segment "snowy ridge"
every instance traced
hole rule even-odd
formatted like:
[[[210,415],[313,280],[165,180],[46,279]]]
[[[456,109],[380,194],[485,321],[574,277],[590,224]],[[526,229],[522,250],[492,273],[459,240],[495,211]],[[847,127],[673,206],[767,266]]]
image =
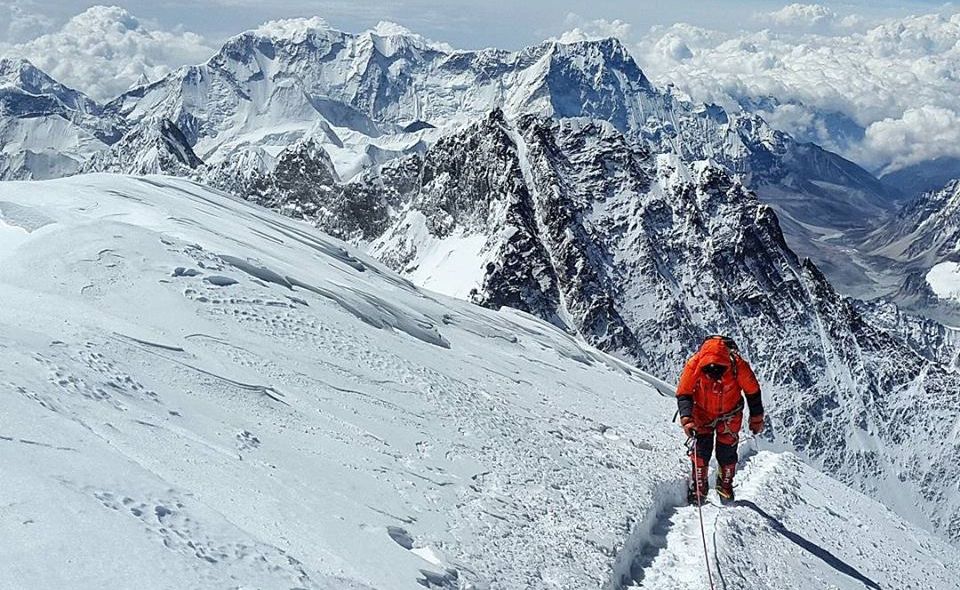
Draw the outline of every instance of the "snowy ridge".
[[[19,493],[9,522],[36,521],[44,526],[5,535],[22,543],[3,544],[6,584],[29,580],[31,587],[55,586],[69,577],[71,587],[125,586],[142,579],[157,580],[158,587],[211,586],[233,579],[261,586],[418,588],[417,579],[507,587],[517,584],[599,586],[622,539],[621,524],[653,500],[638,490],[680,475],[672,455],[677,435],[667,420],[672,405],[626,365],[588,348],[527,315],[493,312],[420,290],[375,263],[307,227],[185,181],[93,175],[47,184],[0,184],[4,235],[0,284],[3,296],[0,379],[5,385],[4,441],[21,449],[28,462],[5,453],[2,469]],[[23,550],[40,546],[70,562],[103,563],[80,576],[45,562],[41,569]],[[135,560],[103,560],[104,555],[121,546]],[[54,531],[72,530],[89,540],[81,545]],[[37,305],[51,312],[38,321]]]
[[[672,502],[686,467],[669,397],[660,396],[642,374],[524,313],[490,311],[420,289],[362,255],[311,228],[181,179],[90,175],[60,181],[0,184],[0,325],[3,443],[18,451],[0,456],[7,489],[0,586],[91,588],[137,586],[168,588],[235,586],[319,588],[614,588],[625,564],[656,524],[644,519]],[[956,556],[944,544],[900,521],[895,535],[883,528],[885,555],[904,556],[898,569],[867,568],[870,546],[850,543],[830,551],[879,583],[903,587],[959,578]],[[878,515],[876,504],[792,460],[780,472],[798,477],[787,513],[757,497],[755,502],[793,530],[820,497],[809,492],[811,480],[844,496],[843,512],[818,511],[817,529],[800,529],[806,538],[825,543],[839,534],[857,540],[853,527]],[[738,546],[774,554],[779,571],[818,576],[849,588],[831,565],[801,556],[774,531],[752,525]],[[665,573],[695,579],[701,559],[682,550]],[[777,587],[757,579],[752,588]],[[756,575],[739,564],[732,572]]]
[[[741,462],[740,483],[736,505],[721,507],[713,491],[703,513],[712,576],[718,588],[800,588],[814,580],[825,587],[854,590],[905,587],[952,589],[960,586],[948,571],[957,558],[953,550],[937,546],[927,534],[910,531],[909,525],[883,506],[860,495],[852,494],[837,482],[814,471],[792,455],[764,451]],[[696,509],[688,506],[674,507],[663,506],[623,588],[640,589],[668,588],[689,589],[709,587]],[[888,541],[909,537],[923,548],[918,551],[903,551]],[[916,571],[929,561],[938,564],[925,571],[926,579],[903,575],[905,571]],[[693,567],[691,556],[700,558],[699,567]]]

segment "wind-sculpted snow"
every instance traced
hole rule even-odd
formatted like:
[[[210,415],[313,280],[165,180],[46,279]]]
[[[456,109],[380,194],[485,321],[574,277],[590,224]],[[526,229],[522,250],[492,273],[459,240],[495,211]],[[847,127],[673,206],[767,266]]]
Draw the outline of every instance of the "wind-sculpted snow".
[[[646,511],[658,481],[680,477],[677,433],[669,422],[672,405],[631,368],[522,313],[498,313],[420,290],[381,266],[305,225],[182,180],[91,175],[58,182],[0,184],[0,200],[9,219],[47,220],[15,245],[0,241],[2,444],[10,446],[0,463],[7,484],[1,586],[32,587],[188,587],[419,588],[418,580],[452,588],[599,587],[624,536],[624,522]]]

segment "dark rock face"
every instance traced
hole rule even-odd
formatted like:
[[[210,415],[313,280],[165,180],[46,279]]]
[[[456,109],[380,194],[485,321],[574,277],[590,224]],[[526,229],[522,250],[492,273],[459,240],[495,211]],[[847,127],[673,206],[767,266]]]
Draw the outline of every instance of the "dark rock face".
[[[166,174],[182,176],[188,176],[204,164],[194,153],[182,131],[171,121],[161,118],[142,121],[107,150],[96,154],[81,167],[81,172],[117,172],[140,175],[145,174]]]
[[[485,257],[476,261],[474,301],[493,308],[506,304],[553,321],[603,349],[618,354],[671,381],[705,335],[718,332],[733,335],[757,369],[767,393],[774,439],[799,451],[834,474],[883,499],[889,499],[888,480],[909,471],[897,492],[918,499],[934,527],[955,536],[958,501],[954,495],[931,504],[926,499],[958,472],[950,449],[940,444],[957,418],[960,378],[947,369],[954,343],[948,330],[933,322],[905,316],[889,305],[857,303],[839,296],[813,262],[798,259],[787,245],[774,212],[721,167],[707,162],[688,163],[674,156],[651,154],[605,122],[529,117],[509,122],[497,111],[483,121],[432,146],[421,159],[407,160],[403,174],[388,165],[380,176],[357,181],[360,186],[375,182],[397,197],[387,218],[391,228],[375,241],[375,253],[400,272],[420,271],[430,260],[419,248],[453,236],[479,235],[486,241]],[[948,412],[943,426],[918,432],[925,411]],[[427,238],[412,239],[411,214],[423,220]]]

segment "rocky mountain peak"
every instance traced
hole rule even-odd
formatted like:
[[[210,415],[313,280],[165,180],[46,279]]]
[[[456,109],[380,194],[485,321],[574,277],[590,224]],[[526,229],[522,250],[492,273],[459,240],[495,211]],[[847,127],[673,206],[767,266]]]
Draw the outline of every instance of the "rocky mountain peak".
[[[98,114],[101,108],[97,103],[82,93],[58,82],[24,58],[1,58],[0,63],[0,91],[3,95],[18,94],[23,97],[23,101],[18,103],[26,107],[25,101],[30,97],[34,98],[34,104],[56,102],[63,108],[83,113]],[[4,101],[6,108],[16,108],[10,100]]]
[[[165,174],[181,176],[188,176],[203,163],[193,151],[186,137],[176,124],[169,120],[161,117],[153,117],[141,121],[107,150],[97,154],[83,166],[81,172],[122,172],[128,174]]]

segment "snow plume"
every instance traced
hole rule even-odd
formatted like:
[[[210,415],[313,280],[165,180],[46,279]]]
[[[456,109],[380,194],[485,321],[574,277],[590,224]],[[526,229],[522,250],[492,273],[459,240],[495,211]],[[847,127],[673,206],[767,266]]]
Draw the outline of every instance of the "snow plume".
[[[95,6],[72,18],[59,29],[23,43],[11,46],[6,52],[27,58],[58,81],[81,90],[98,100],[108,100],[122,92],[143,75],[153,81],[180,65],[202,62],[216,51],[200,35],[180,30],[150,30],[138,19],[120,7]]]
[[[586,19],[574,13],[568,13],[565,19],[565,25],[569,28],[555,40],[565,43],[569,43],[613,37],[622,39],[628,37],[631,31],[631,24],[618,19],[611,21],[604,19]]]
[[[660,84],[674,83],[696,100],[714,102],[730,108],[746,107],[762,110],[767,118],[786,131],[838,151],[870,168],[891,170],[933,157],[957,154],[956,141],[945,141],[939,124],[960,119],[960,13],[929,14],[867,24],[859,19],[843,16],[821,6],[796,4],[756,18],[770,27],[761,31],[729,33],[683,24],[655,28],[635,46],[638,59],[647,74]],[[902,141],[906,133],[914,142],[906,148]]]
[[[452,52],[456,50],[448,43],[434,41],[412,31],[406,27],[397,23],[389,21],[381,21],[370,31],[375,35],[382,37],[405,37],[414,41],[417,45],[447,52]]]

